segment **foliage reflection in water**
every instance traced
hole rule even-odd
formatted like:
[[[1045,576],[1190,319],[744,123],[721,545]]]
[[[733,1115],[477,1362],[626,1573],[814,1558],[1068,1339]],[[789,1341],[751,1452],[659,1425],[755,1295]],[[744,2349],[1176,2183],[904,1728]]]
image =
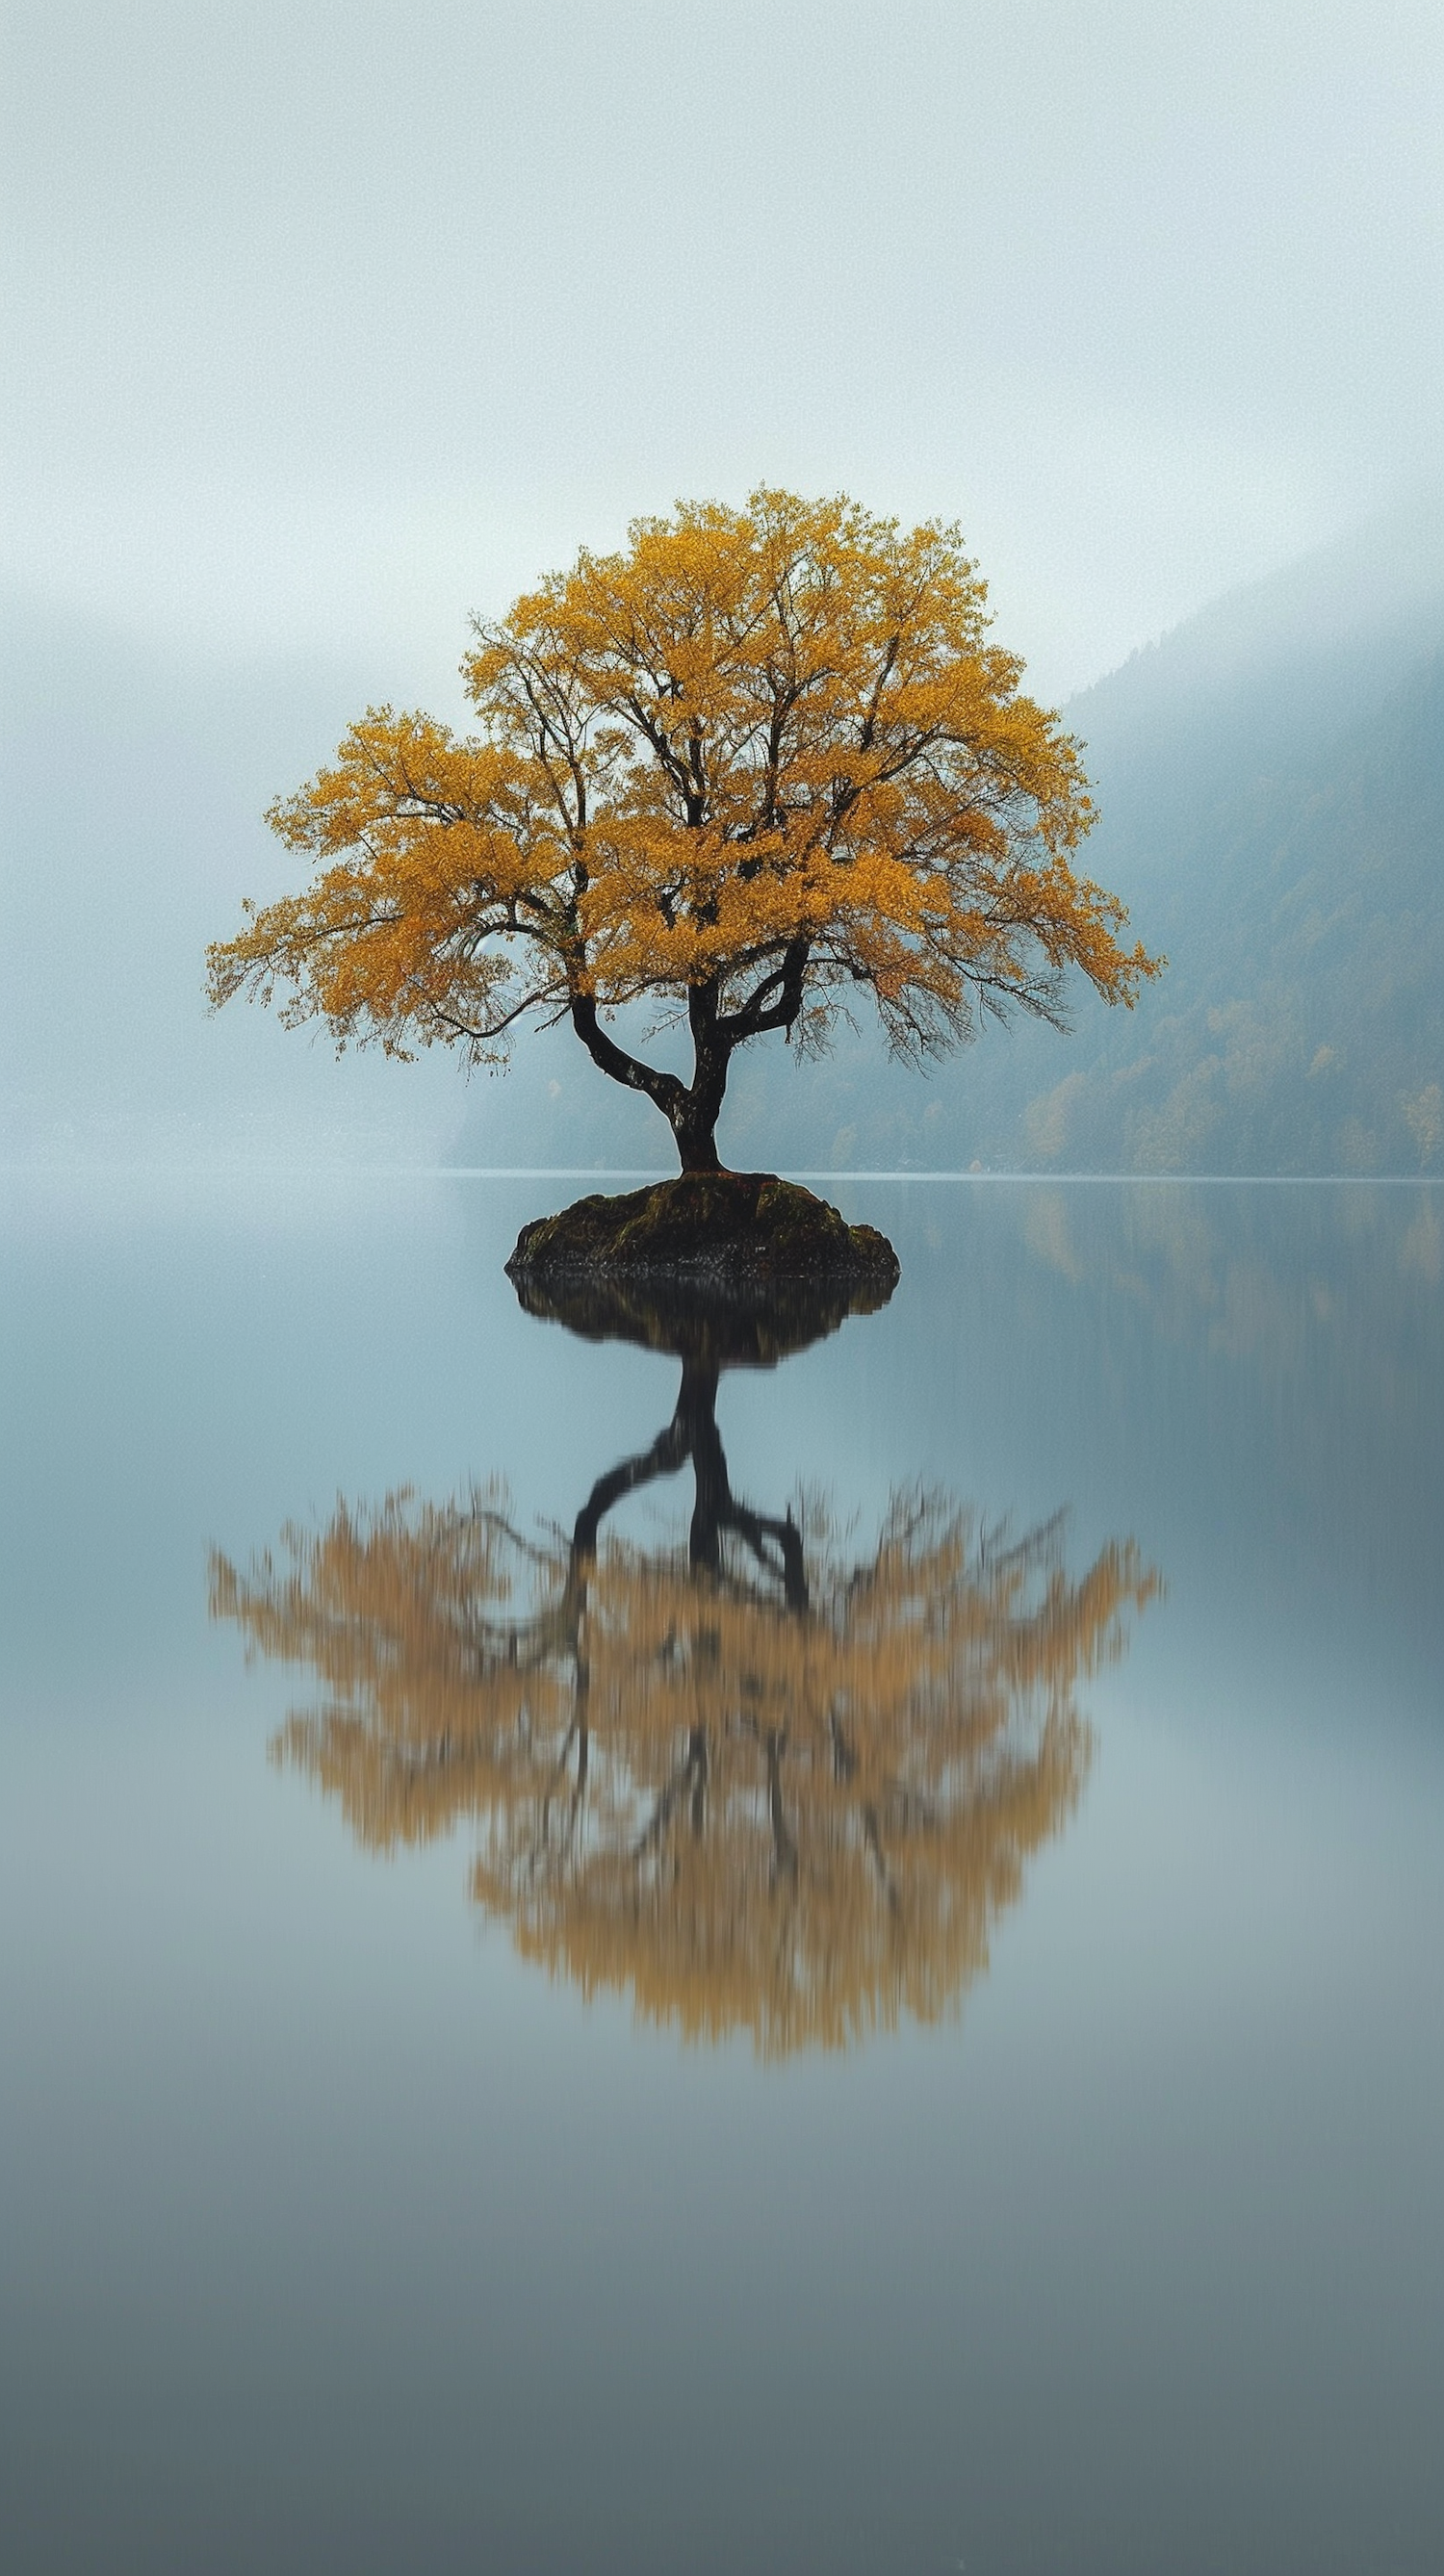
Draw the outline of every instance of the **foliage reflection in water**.
[[[728,1366],[768,1366],[842,1323],[848,1297],[796,1285],[754,1303],[637,1289],[525,1291],[529,1307],[593,1338],[627,1337],[682,1361],[673,1415],[652,1441],[594,1482],[567,1532],[519,1528],[500,1481],[439,1504],[399,1491],[374,1508],[341,1505],[321,1531],[293,1527],[244,1574],[217,1553],[211,1569],[211,1615],[237,1622],[251,1651],[314,1669],[322,1703],[287,1719],[271,1750],[335,1796],[361,1845],[382,1854],[473,1824],[479,1836],[470,1889],[527,1955],[595,1990],[629,1991],[641,2016],[709,2041],[746,2031],[765,2057],[849,2043],[904,2016],[938,2019],[987,1965],[989,1925],[1020,1894],[1025,1863],[1074,1812],[1092,1755],[1078,1684],[1125,1651],[1131,1619],[1160,1588],[1132,1541],[1110,1543],[1076,1581],[1064,1564],[1064,1513],[1017,1539],[940,1489],[895,1492],[874,1541],[861,1547],[818,1500],[768,1515],[734,1494],[715,1413],[720,1375]],[[604,1528],[622,1499],[687,1467],[694,1487],[686,1541],[647,1547]]]

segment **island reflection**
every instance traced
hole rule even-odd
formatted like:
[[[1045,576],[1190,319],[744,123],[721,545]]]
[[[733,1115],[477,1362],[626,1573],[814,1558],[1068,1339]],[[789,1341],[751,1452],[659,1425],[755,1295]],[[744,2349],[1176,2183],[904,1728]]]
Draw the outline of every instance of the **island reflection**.
[[[438,1504],[397,1492],[375,1507],[341,1505],[323,1530],[293,1527],[246,1572],[212,1556],[211,1615],[238,1624],[251,1651],[313,1669],[321,1703],[287,1719],[271,1750],[336,1798],[361,1845],[382,1854],[472,1825],[479,1834],[470,1892],[527,1956],[595,1991],[629,1991],[640,2016],[710,2042],[744,2031],[769,2059],[946,2013],[987,1963],[989,1925],[1020,1893],[1027,1858],[1060,1830],[1079,1800],[1093,1741],[1075,1698],[1080,1681],[1125,1651],[1131,1618],[1159,1589],[1133,1543],[1111,1543],[1076,1581],[1064,1566],[1063,1513],[1015,1540],[942,1490],[896,1492],[874,1541],[858,1549],[820,1503],[769,1515],[733,1493],[715,1410],[726,1367],[771,1364],[841,1323],[850,1301],[794,1286],[748,1304],[708,1295],[524,1291],[529,1308],[595,1338],[626,1337],[681,1358],[673,1415],[652,1441],[596,1479],[567,1532],[519,1528],[499,1481]],[[622,1498],[687,1468],[693,1483],[686,1542],[645,1546],[604,1528]]]

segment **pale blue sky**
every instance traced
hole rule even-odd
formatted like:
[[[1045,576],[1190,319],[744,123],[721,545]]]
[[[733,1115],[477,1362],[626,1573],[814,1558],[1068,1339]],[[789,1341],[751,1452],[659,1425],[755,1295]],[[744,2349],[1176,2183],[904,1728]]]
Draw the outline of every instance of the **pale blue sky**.
[[[493,5],[17,0],[7,25],[9,570],[23,588],[189,646],[318,647],[375,662],[377,695],[444,692],[473,606],[495,611],[530,575],[684,492],[739,496],[758,478],[851,491],[882,510],[958,517],[992,581],[1001,627],[1049,694],[1065,694],[1229,584],[1265,571],[1432,473],[1444,388],[1444,13],[1430,0],[1144,7],[1085,1],[893,6]]]

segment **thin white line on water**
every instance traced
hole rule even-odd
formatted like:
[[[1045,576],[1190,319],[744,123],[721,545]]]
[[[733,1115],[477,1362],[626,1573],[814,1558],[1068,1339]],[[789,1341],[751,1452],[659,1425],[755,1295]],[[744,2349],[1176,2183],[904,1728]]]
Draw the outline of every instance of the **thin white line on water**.
[[[358,1161],[255,1160],[221,1156],[187,1161],[0,1160],[0,1177],[106,1178],[207,1176],[219,1180],[308,1177],[542,1181],[546,1180],[655,1183],[680,1176],[646,1167],[466,1166],[402,1162],[374,1164]],[[956,1170],[838,1170],[794,1168],[780,1177],[841,1187],[854,1182],[939,1185],[1168,1188],[1444,1188],[1444,1174],[1424,1173],[1275,1175],[1265,1174],[1012,1172]]]
[[[836,1170],[795,1168],[779,1177],[838,1186],[853,1182],[947,1183],[1062,1186],[1335,1188],[1342,1187],[1444,1187],[1444,1174],[1318,1174],[1310,1175],[1155,1173],[974,1172],[967,1170]],[[677,1175],[618,1167],[510,1167],[416,1166],[415,1170],[449,1178],[524,1179],[571,1179],[660,1181]]]

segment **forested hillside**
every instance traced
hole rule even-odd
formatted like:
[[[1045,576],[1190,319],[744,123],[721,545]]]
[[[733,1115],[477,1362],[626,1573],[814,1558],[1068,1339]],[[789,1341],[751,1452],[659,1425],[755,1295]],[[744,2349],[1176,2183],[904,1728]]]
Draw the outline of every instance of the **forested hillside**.
[[[1123,1025],[1091,1025],[1077,1064],[1021,1105],[1019,1128],[997,1134],[992,1147],[1030,1165],[1145,1171],[1279,1172],[1400,1171],[1430,1166],[1444,1140],[1444,651],[1414,667],[1377,708],[1320,743],[1285,736],[1228,788],[1167,806],[1146,767],[1118,790],[1118,819],[1105,846],[1105,872],[1134,889],[1135,912],[1172,960],[1166,980]]]

